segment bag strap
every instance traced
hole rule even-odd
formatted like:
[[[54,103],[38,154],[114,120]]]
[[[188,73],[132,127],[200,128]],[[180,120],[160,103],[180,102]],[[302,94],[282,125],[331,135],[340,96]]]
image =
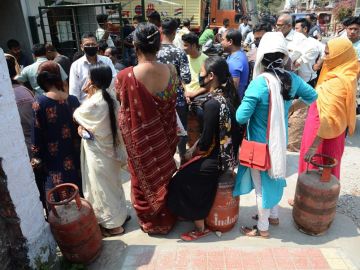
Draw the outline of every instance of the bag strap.
[[[265,77],[264,77],[266,81],[269,91],[269,98],[268,115],[267,124],[266,139],[268,142],[269,138],[270,127],[271,115],[272,104],[271,99],[271,92],[268,79]],[[244,137],[246,138],[247,132],[247,126],[245,129]]]

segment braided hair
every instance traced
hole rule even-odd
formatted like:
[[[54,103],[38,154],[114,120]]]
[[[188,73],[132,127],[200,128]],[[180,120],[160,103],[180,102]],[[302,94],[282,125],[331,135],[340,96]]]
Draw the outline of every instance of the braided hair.
[[[115,112],[115,101],[110,95],[107,90],[111,84],[112,78],[112,72],[111,68],[107,65],[102,63],[97,63],[97,64],[90,66],[89,74],[91,80],[94,85],[102,91],[102,95],[108,106],[109,110],[110,125],[112,133],[113,145],[115,148],[118,142],[117,126]]]

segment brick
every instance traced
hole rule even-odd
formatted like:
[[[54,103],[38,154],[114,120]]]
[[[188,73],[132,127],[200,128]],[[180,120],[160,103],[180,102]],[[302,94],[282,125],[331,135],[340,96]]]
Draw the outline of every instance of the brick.
[[[294,265],[296,269],[312,269],[311,266],[311,265],[307,257],[293,257],[291,258]]]
[[[308,257],[308,259],[311,265],[311,267],[318,270],[323,269],[330,269],[330,268],[325,258],[323,257]]]
[[[253,256],[247,257],[243,257],[242,260],[243,268],[247,270],[254,269],[258,270],[260,266],[256,256],[256,253],[254,253]]]
[[[289,255],[289,249],[284,247],[279,247],[277,248],[272,248],[271,250],[274,257],[289,257],[290,253]]]
[[[261,269],[276,269],[277,267],[277,265],[275,259],[272,257],[264,257],[259,259],[259,262]]]
[[[238,256],[239,257],[225,257],[225,262],[227,269],[232,268],[242,269],[243,268],[242,265],[242,257]]]

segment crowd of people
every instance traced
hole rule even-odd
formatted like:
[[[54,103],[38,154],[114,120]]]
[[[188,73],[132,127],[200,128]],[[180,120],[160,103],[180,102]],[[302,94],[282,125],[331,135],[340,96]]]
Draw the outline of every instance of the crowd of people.
[[[281,14],[275,21],[264,18],[252,28],[245,16],[238,29],[230,29],[228,18],[218,31],[208,28],[200,36],[191,31],[191,20],[184,20],[182,24],[171,18],[163,19],[156,11],[148,15],[148,22],[141,22],[141,17],[133,17],[133,29],[127,20],[124,24],[127,30],[123,41],[113,40],[107,29],[107,15],[97,15],[99,27],[95,33],[83,33],[81,40],[81,49],[72,60],[60,54],[52,44],[35,44],[32,50],[35,62],[31,64],[21,51],[19,42],[9,39],[6,58],[29,154],[44,207],[48,209],[45,198],[48,191],[62,183],[75,183],[79,188],[80,194],[91,203],[104,237],[125,234],[125,224],[130,219],[122,186],[125,181],[131,180],[131,201],[141,229],[148,234],[168,234],[178,220],[194,221],[194,229],[181,235],[183,241],[192,241],[210,234],[205,222],[215,199],[219,177],[227,173],[234,176],[233,196],[245,195],[255,188],[257,212],[252,218],[258,221],[254,227],[241,227],[241,232],[250,237],[270,237],[269,225],[279,225],[278,206],[286,186],[286,151],[300,151],[299,174],[305,170],[307,163],[316,152],[329,155],[339,160],[332,173],[340,180],[340,165],[345,143],[345,137],[354,133],[356,121],[355,96],[359,74],[360,44],[360,17],[347,18],[344,22],[346,36],[333,38],[326,44],[320,41],[321,35],[313,17],[294,20],[289,14]],[[268,145],[271,167],[264,170],[238,163],[243,139]],[[222,56],[206,55],[203,50],[209,40],[223,49]],[[191,117],[196,119],[199,129],[195,142],[188,144],[188,136],[193,130],[188,121]],[[180,167],[175,160],[176,150],[180,158]],[[119,52],[118,43],[123,42],[123,51]]]

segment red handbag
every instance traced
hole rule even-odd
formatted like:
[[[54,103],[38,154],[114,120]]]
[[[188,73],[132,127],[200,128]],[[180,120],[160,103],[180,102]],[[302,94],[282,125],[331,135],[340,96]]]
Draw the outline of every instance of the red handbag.
[[[269,150],[267,143],[263,143],[252,141],[246,140],[246,129],[245,131],[245,135],[239,150],[239,160],[240,164],[244,166],[262,171],[266,171],[271,168],[271,164]],[[266,141],[268,142],[269,138],[269,134],[271,115],[271,93],[269,89],[269,100],[268,121],[267,126]]]

